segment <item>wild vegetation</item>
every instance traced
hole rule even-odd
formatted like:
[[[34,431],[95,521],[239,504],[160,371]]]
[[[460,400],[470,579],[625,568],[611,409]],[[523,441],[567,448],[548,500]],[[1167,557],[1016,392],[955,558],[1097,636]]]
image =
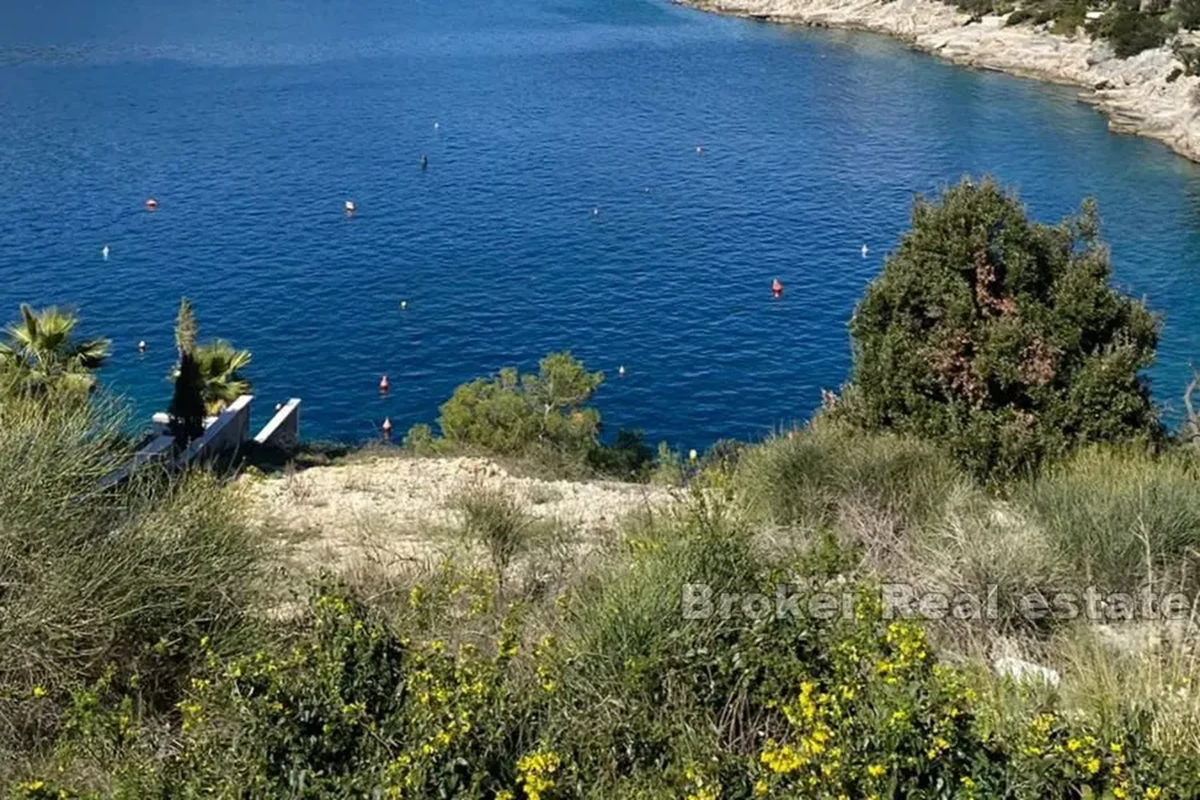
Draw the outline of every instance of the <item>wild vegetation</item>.
[[[958,0],[956,6],[976,14],[1007,14],[1006,25],[1047,25],[1052,32],[1062,35],[1072,35],[1082,28],[1091,36],[1109,41],[1117,58],[1129,58],[1145,50],[1162,46],[1179,31],[1192,31],[1200,28],[1200,7],[1192,0],[1177,2],[1140,2],[1136,0],[1110,0],[1100,3],[1088,3],[1081,0],[1031,0],[1014,4],[1005,0]],[[1096,19],[1088,21],[1086,15],[1092,10],[1104,13]]]
[[[129,454],[116,417],[101,399],[59,407],[15,393],[0,396],[0,707],[0,783],[13,797],[426,797],[543,800],[558,798],[1188,798],[1200,795],[1200,674],[1189,607],[1172,616],[1140,599],[1195,598],[1200,532],[1200,468],[1189,439],[1160,430],[1138,373],[1154,350],[1154,321],[1141,305],[1111,291],[1093,214],[1051,228],[1028,222],[1017,200],[991,184],[962,184],[925,203],[855,316],[855,370],[842,396],[805,426],[752,445],[724,442],[686,463],[666,447],[643,477],[677,484],[680,503],[632,514],[609,541],[574,551],[505,494],[478,490],[450,500],[462,545],[447,557],[388,570],[317,576],[290,573],[247,516],[239,488],[200,470],[172,478],[150,473],[102,494],[95,479]],[[529,377],[511,371],[462,387],[441,411],[441,436],[420,428],[409,440],[425,452],[463,445],[508,456],[543,454],[575,475],[600,449],[599,415],[586,407],[601,377],[560,353]],[[949,371],[940,353],[949,330],[962,361]],[[1021,412],[1034,416],[1020,438],[1002,430]]]

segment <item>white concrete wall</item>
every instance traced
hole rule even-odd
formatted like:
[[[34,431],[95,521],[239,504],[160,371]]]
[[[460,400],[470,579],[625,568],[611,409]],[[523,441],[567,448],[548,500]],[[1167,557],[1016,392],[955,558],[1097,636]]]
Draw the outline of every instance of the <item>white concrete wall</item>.
[[[293,448],[299,443],[300,398],[292,398],[277,411],[273,417],[254,439],[257,444],[287,449]]]
[[[207,458],[238,448],[247,437],[249,432],[252,395],[242,395],[225,409],[207,429],[202,437],[191,443],[186,450],[177,460],[177,466],[185,466],[198,459]]]

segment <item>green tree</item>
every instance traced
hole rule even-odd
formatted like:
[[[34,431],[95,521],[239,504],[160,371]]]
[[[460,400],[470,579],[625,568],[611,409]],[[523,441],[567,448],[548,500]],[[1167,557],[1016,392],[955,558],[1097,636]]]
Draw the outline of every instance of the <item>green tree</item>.
[[[912,213],[912,226],[860,303],[850,325],[855,348],[851,384],[831,412],[869,428],[886,428],[927,437],[945,444],[964,466],[982,479],[1001,479],[1030,471],[1046,458],[1060,456],[1085,442],[1151,440],[1161,436],[1161,426],[1140,371],[1153,362],[1159,323],[1143,304],[1110,287],[1108,251],[1098,239],[1098,216],[1090,200],[1079,215],[1053,227],[1029,221],[1019,200],[989,180],[977,185],[965,179],[935,202],[919,198]]]
[[[176,388],[171,414],[181,419],[195,420],[197,401],[201,408],[200,417],[218,414],[238,397],[251,391],[251,382],[242,374],[252,360],[250,351],[237,349],[227,341],[219,339],[209,343],[196,345],[199,329],[191,303],[187,298],[182,298],[176,321],[175,338],[180,358],[170,374]],[[196,435],[194,424],[188,423],[183,437],[188,440]]]
[[[439,423],[444,437],[450,441],[479,447],[500,454],[519,455],[534,447],[546,447],[564,454],[585,455],[596,447],[600,425],[600,413],[586,405],[605,378],[602,372],[590,372],[568,352],[551,353],[540,361],[538,374],[520,374],[516,368],[505,368],[491,379],[478,379],[459,386],[440,410]]]
[[[52,307],[36,310],[23,303],[20,307],[21,319],[7,327],[4,340],[0,342],[0,375],[7,389],[29,396],[44,396],[53,391],[61,390],[85,394],[95,387],[95,379],[93,372],[103,366],[109,354],[109,341],[101,338],[78,340],[73,336],[79,320],[74,314]]]
[[[204,431],[204,419],[206,412],[204,393],[204,383],[195,354],[195,344],[198,333],[198,327],[190,301],[186,297],[181,299],[175,327],[175,339],[179,355],[179,361],[174,374],[174,386],[172,399],[168,410],[170,417],[170,430],[177,444],[182,446],[202,435]]]

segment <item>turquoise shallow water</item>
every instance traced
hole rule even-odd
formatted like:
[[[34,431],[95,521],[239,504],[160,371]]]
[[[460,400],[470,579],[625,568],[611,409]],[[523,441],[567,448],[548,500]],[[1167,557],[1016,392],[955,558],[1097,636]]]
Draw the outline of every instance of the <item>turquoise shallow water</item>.
[[[432,418],[456,384],[509,363],[531,368],[548,349],[569,348],[611,377],[597,398],[608,425],[640,427],[652,438],[698,448],[721,436],[753,437],[812,412],[822,387],[837,387],[850,366],[846,323],[857,298],[906,224],[911,198],[967,173],[989,172],[1019,189],[1034,215],[1055,220],[1093,194],[1100,204],[1119,282],[1166,315],[1164,338],[1153,377],[1157,398],[1175,406],[1200,347],[1200,169],[1148,141],[1110,135],[1102,119],[1064,88],[953,67],[872,35],[788,29],[710,16],[652,0],[213,0],[204,2],[52,0],[0,5],[0,312],[12,318],[19,302],[75,304],[89,329],[113,337],[117,354],[103,378],[148,413],[167,402],[173,313],[181,293],[195,300],[203,335],[227,337],[255,352],[251,375],[265,404],[301,395],[306,436],[363,439],[388,415],[399,429]],[[374,386],[382,372],[392,379],[391,395],[381,399]],[[768,287],[777,275],[788,289],[774,302]],[[152,215],[141,208],[150,194],[162,204]],[[348,197],[360,208],[350,220],[341,211]]]

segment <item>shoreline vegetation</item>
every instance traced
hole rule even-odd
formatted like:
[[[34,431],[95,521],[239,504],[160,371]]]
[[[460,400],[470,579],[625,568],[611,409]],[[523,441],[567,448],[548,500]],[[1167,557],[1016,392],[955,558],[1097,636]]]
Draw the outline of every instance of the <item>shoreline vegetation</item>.
[[[1017,198],[990,181],[964,181],[914,205],[912,222],[851,319],[854,370],[810,422],[757,443],[719,442],[702,455],[650,449],[632,432],[604,444],[592,394],[604,378],[564,352],[548,355],[532,373],[509,369],[458,387],[435,426],[415,426],[403,445],[331,453],[314,446],[267,472],[248,463],[166,472],[149,467],[106,493],[95,482],[131,453],[120,410],[93,389],[105,342],[74,337],[75,317],[27,310],[0,345],[0,797],[20,798],[459,798],[476,800],[842,798],[1185,799],[1200,796],[1200,454],[1195,416],[1178,433],[1164,430],[1141,373],[1153,358],[1160,321],[1144,304],[1113,289],[1095,207],[1053,225],[1031,221]],[[192,367],[175,370],[176,415],[197,415],[225,390],[197,380]],[[177,323],[180,356],[197,353],[195,315],[184,302]],[[249,354],[216,375],[240,384]]]
[[[1021,3],[1004,0],[963,0],[957,4],[933,0],[673,0],[678,4],[712,12],[786,24],[853,29],[886,34],[903,40],[911,46],[958,64],[1083,88],[1082,98],[1107,116],[1111,130],[1159,140],[1180,155],[1200,162],[1200,77],[1196,77],[1198,36],[1193,32],[1200,24],[1189,2],[1132,2],[1125,0],[1093,5],[1066,0]]]

